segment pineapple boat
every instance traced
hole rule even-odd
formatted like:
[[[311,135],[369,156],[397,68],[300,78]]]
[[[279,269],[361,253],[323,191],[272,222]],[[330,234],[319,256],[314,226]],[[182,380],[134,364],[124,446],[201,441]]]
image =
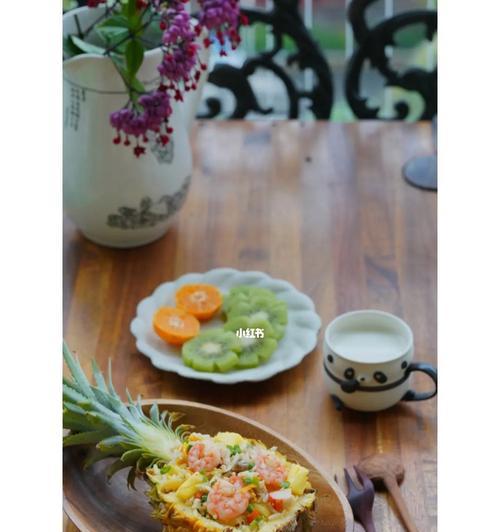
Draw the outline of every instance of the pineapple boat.
[[[155,403],[146,416],[139,397],[135,403],[127,392],[128,404],[123,403],[113,387],[110,367],[107,383],[94,361],[92,368],[95,384],[89,382],[80,365],[65,345],[62,353],[72,376],[63,382],[63,427],[70,430],[63,440],[64,446],[88,446],[89,453],[85,463],[86,467],[102,459],[113,459],[106,471],[108,478],[121,469],[129,468],[127,483],[133,489],[135,478],[143,478],[149,487],[146,493],[153,508],[153,516],[163,524],[163,532],[232,532],[304,532],[312,529],[314,511],[315,493],[308,479],[309,470],[298,464],[290,462],[275,448],[268,448],[261,442],[235,433],[221,432],[213,436],[192,431],[193,427],[183,424],[174,425],[182,415],[165,411],[161,412]]]

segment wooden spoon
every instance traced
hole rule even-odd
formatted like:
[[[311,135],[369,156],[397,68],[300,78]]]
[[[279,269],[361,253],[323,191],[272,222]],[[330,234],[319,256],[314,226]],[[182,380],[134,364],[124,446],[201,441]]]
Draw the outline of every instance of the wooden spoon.
[[[379,453],[370,456],[364,459],[358,464],[358,468],[364,472],[374,483],[383,483],[393,498],[400,513],[406,527],[409,532],[418,532],[415,524],[410,514],[398,485],[404,480],[404,469],[401,463],[393,456],[383,453]]]

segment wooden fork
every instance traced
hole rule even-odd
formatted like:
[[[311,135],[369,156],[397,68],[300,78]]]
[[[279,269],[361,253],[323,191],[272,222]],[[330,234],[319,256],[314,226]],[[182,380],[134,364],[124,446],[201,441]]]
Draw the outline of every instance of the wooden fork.
[[[361,523],[366,532],[376,532],[373,520],[372,511],[375,493],[374,487],[372,481],[361,471],[355,465],[354,467],[360,487],[356,484],[350,475],[347,469],[343,468],[348,489],[347,498],[353,512],[355,519]],[[334,479],[338,482],[336,474]]]

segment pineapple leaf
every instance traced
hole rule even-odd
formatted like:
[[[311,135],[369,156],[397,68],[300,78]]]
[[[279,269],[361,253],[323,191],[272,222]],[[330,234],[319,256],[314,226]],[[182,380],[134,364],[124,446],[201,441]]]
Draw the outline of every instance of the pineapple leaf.
[[[141,457],[142,453],[143,452],[139,449],[132,449],[134,450],[129,450],[124,453],[121,457],[121,460],[125,462],[126,463],[136,463],[139,458]]]
[[[81,414],[75,411],[72,411],[67,408],[63,409],[63,418],[64,428],[68,428],[71,429],[71,427],[66,424],[66,420],[67,422],[74,422],[84,426],[85,427],[79,430],[99,430],[108,429],[107,425],[102,423],[97,419],[93,417],[89,417],[86,411],[85,414]]]
[[[127,478],[127,485],[129,489],[131,489],[136,490],[135,486],[136,472],[135,468],[132,467],[129,471]]]
[[[193,426],[191,425],[185,424],[181,424],[176,427],[174,432],[182,442],[193,428]]]
[[[91,450],[85,463],[86,467],[102,459],[112,457],[116,459],[108,468],[109,479],[117,471],[123,468],[130,468],[127,482],[133,489],[136,476],[144,474],[147,467],[157,462],[168,463],[178,454],[180,445],[191,427],[182,424],[174,428],[174,423],[181,417],[179,413],[160,412],[157,404],[152,405],[148,416],[143,409],[140,396],[134,401],[130,393],[126,392],[128,403],[124,403],[116,392],[112,382],[110,362],[107,382],[96,363],[92,361],[92,373],[95,385],[90,383],[79,363],[64,343],[63,354],[73,379],[63,379],[63,426],[71,431],[63,440],[64,446],[79,445],[87,445]]]
[[[114,461],[111,465],[107,467],[105,471],[108,482],[109,482],[114,474],[123,469],[130,467],[131,464],[127,464],[122,462],[121,459],[117,459],[119,460]]]
[[[111,421],[113,419],[117,421],[122,421],[123,416],[123,412],[117,413],[111,408],[109,408],[103,404],[97,399],[92,399],[87,397],[81,396],[81,399],[70,392],[68,394],[69,399],[75,401],[79,406],[87,411],[93,411],[101,413]]]
[[[82,408],[78,405],[70,402],[68,401],[63,401],[63,407],[67,410],[71,412],[76,414],[83,415],[83,417],[86,413],[86,410]]]
[[[141,402],[141,397],[139,394],[135,403],[128,390],[126,390],[127,397],[129,404],[129,410],[136,421],[140,422],[145,421],[150,422],[151,420],[144,414]]]
[[[109,458],[118,456],[122,449],[120,448],[114,448],[107,451],[102,451],[96,448],[91,448],[84,462],[83,467],[84,469],[88,469],[90,467],[95,463],[101,460]]]
[[[99,368],[95,359],[92,359],[92,370],[95,382],[97,386],[102,392],[107,393],[108,393],[108,389],[103,375]]]
[[[63,424],[66,429],[70,429],[72,431],[85,431],[89,430],[89,425],[87,421],[83,419],[78,415],[68,411],[63,411]]]
[[[150,466],[152,461],[154,457],[150,455],[146,454],[144,454],[138,459],[137,464],[137,469],[141,471],[143,471]]]
[[[65,377],[63,377],[63,385],[67,386],[67,387],[72,389],[78,392],[76,383],[74,381],[70,380]]]
[[[74,379],[78,386],[80,392],[86,396],[90,398],[94,398],[94,395],[92,391],[89,383],[78,361],[73,356],[66,343],[64,341],[63,346],[63,353],[65,361]]]
[[[89,420],[97,421],[110,427],[118,434],[126,435],[133,438],[134,436],[134,431],[130,429],[120,420],[115,420],[114,418],[106,417],[106,415],[98,412],[93,411],[87,413],[86,416]]]
[[[77,391],[73,388],[65,384],[63,384],[63,398],[76,403],[83,402],[87,400],[87,398],[79,392]]]
[[[126,395],[128,401],[131,406],[134,406],[134,401],[128,389],[128,387],[125,391]]]
[[[106,451],[106,450],[114,448],[118,446],[123,447],[127,445],[127,440],[122,436],[118,435],[114,435],[99,442],[97,446],[99,450]]]
[[[127,388],[126,393],[127,399],[129,404],[128,405],[128,409],[135,421],[141,421],[141,418],[139,414],[138,409],[133,400]]]
[[[153,422],[157,424],[160,424],[160,420],[159,409],[157,403],[154,403],[150,409],[149,415]]]
[[[82,432],[75,434],[71,434],[63,438],[63,446],[66,447],[74,445],[93,444],[97,443],[103,439],[109,437],[110,433],[109,430],[99,430],[97,431],[92,431]]]
[[[91,388],[98,402],[105,406],[107,408],[112,410],[113,408],[112,402],[110,401],[111,397],[108,393],[103,392],[100,388],[92,386],[91,387]]]
[[[118,399],[120,399],[114,388],[112,381],[112,368],[111,359],[109,359],[108,362],[108,388],[110,392],[111,395]]]

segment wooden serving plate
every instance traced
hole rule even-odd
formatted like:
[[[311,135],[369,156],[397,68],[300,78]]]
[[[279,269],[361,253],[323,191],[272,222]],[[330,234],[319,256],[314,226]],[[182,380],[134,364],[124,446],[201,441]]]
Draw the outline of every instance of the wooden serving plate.
[[[160,532],[162,526],[150,516],[151,509],[144,494],[146,484],[142,481],[136,481],[137,491],[129,490],[126,483],[126,471],[119,472],[107,484],[104,473],[107,462],[98,463],[84,472],[82,468],[83,450],[76,448],[64,449],[64,471],[63,475],[64,495],[64,510],[76,526],[83,532]],[[156,401],[161,410],[184,412],[182,422],[194,425],[199,432],[213,434],[219,431],[237,432],[246,437],[258,439],[269,447],[276,446],[289,460],[298,462],[310,470],[310,481],[317,492],[315,532],[354,532],[354,523],[352,513],[345,496],[333,481],[322,473],[320,467],[305,453],[293,444],[275,432],[249,419],[222,409],[194,402],[161,399],[144,402],[146,407]]]

